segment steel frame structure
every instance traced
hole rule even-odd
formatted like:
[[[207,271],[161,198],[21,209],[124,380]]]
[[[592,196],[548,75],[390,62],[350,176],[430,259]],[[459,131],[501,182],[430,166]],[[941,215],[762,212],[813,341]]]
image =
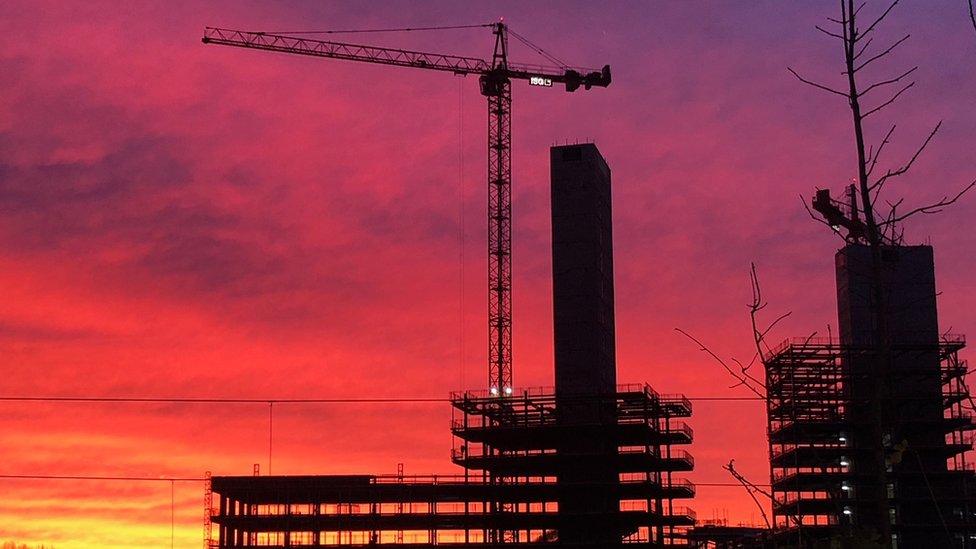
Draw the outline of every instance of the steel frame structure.
[[[498,400],[489,392],[466,392],[452,394],[454,442],[451,461],[465,469],[465,478],[505,490],[534,486],[539,483],[555,485],[557,499],[548,503],[559,505],[559,498],[573,497],[577,490],[593,498],[605,495],[613,500],[611,509],[578,515],[563,508],[560,519],[562,524],[584,523],[593,529],[620,529],[615,543],[660,545],[673,543],[685,535],[685,528],[694,523],[694,511],[675,505],[675,500],[694,497],[694,485],[686,480],[675,478],[674,473],[692,471],[695,459],[687,452],[673,447],[692,443],[693,430],[680,419],[691,416],[691,403],[682,395],[661,395],[646,385],[619,385],[615,394],[599,397],[582,396],[577,398],[556,397],[555,391],[545,388],[525,389],[505,400]],[[608,466],[614,482],[589,481],[582,484],[559,484],[566,470],[600,467]],[[560,445],[574,439],[608,439],[613,449],[611,455],[566,453]],[[526,530],[485,530],[485,539],[508,544],[530,542]],[[519,501],[499,498],[490,509],[501,516],[523,513],[527,510]],[[581,421],[559,414],[559,406],[571,405],[573,415],[589,419]],[[579,413],[587,409],[597,410],[598,414]]]
[[[852,366],[860,361],[877,359],[874,347],[842,344],[825,338],[790,339],[772,351],[765,361],[766,375],[769,455],[773,500],[772,510],[777,539],[804,547],[816,540],[853,530],[859,510],[872,504],[861,496],[857,487],[873,478],[858,465],[871,464],[864,445],[858,443],[857,436],[869,419],[853,412],[865,400],[851,389],[858,384]],[[913,412],[919,405],[931,405],[927,398],[902,395],[896,407],[904,410],[899,421],[904,429],[937,430],[945,435],[944,443],[932,446],[900,447],[893,441],[887,450],[893,465],[918,459],[918,468],[897,468],[889,472],[893,480],[888,495],[888,504],[895,510],[904,505],[934,505],[939,511],[942,524],[909,523],[892,513],[892,530],[898,537],[912,536],[922,529],[951,532],[964,548],[976,546],[970,537],[976,534],[976,482],[972,457],[974,424],[972,414],[962,407],[971,400],[964,378],[969,369],[957,354],[966,345],[963,336],[946,336],[936,344],[896,344],[891,351],[910,363],[912,357],[937,356],[940,367],[937,372],[902,370],[895,376],[910,392],[912,380],[936,376],[940,377],[942,417],[929,420]],[[922,466],[922,460],[937,460],[945,458],[945,467]]]
[[[604,410],[607,400],[613,404],[614,423],[560,421],[554,392],[546,389],[526,390],[502,400],[487,391],[452,394],[453,462],[464,468],[463,475],[404,476],[401,469],[396,475],[257,476],[208,477],[206,489],[208,522],[216,526],[217,537],[205,546],[209,549],[241,547],[334,547],[390,544],[403,548],[431,546],[501,548],[568,546],[584,549],[606,549],[610,547],[660,547],[680,544],[695,521],[695,512],[674,502],[694,497],[696,489],[691,482],[675,477],[675,473],[691,471],[695,462],[691,455],[672,446],[690,444],[694,433],[681,419],[691,415],[691,403],[683,395],[660,395],[645,385],[626,385],[608,399],[573,401],[573,409],[592,404]],[[613,481],[565,485],[557,477],[565,467],[578,465],[581,455],[559,455],[551,450],[568,436],[606,437],[614,442]],[[614,498],[612,511],[575,514],[559,507],[566,494],[609,494]],[[612,544],[560,542],[557,532],[568,524],[585,524],[588,528],[608,530],[618,540]]]
[[[285,53],[450,72],[458,75],[479,74],[480,88],[488,103],[488,386],[494,396],[509,396],[513,393],[512,352],[512,219],[511,196],[512,175],[511,166],[511,79],[527,80],[536,85],[550,87],[555,83],[562,83],[570,93],[578,88],[607,87],[611,81],[609,65],[599,70],[508,63],[508,28],[503,22],[490,25],[495,36],[495,47],[491,62],[478,58],[311,39],[281,34],[206,27],[202,41],[206,43]]]
[[[403,549],[427,547],[479,547],[483,549],[558,546],[553,534],[561,521],[555,505],[560,490],[555,482],[539,481],[498,486],[482,482],[476,477],[440,475],[398,477],[394,475],[334,476],[212,477],[211,484],[215,499],[211,520],[217,526],[218,536],[209,547],[215,549],[246,547],[284,548],[317,548],[384,545]],[[675,507],[668,515],[637,508],[620,510],[617,521],[632,528],[642,524],[691,525],[696,517],[690,509]],[[663,489],[655,481],[634,479],[621,482],[618,489],[622,497],[638,499],[661,493]],[[689,498],[695,488],[686,481],[678,481],[666,490],[669,495]],[[623,545],[635,548],[661,547],[666,545],[634,534]],[[490,539],[490,531],[522,532],[522,539],[501,541]],[[494,511],[490,503],[500,498],[513,503],[514,509],[503,514]],[[602,545],[573,546],[583,549],[608,549]]]

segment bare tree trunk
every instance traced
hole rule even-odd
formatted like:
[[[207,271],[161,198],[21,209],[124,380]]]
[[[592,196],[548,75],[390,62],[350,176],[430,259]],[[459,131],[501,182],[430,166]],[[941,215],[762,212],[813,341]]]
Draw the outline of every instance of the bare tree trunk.
[[[847,0],[846,10],[842,1],[842,20],[844,24],[844,47],[849,89],[848,93],[853,122],[857,154],[858,174],[858,184],[866,227],[866,235],[871,254],[871,290],[875,316],[875,331],[873,336],[877,351],[875,360],[871,361],[870,376],[877,381],[871,385],[871,410],[875,420],[871,422],[870,435],[870,446],[874,464],[874,486],[869,496],[876,503],[873,507],[875,516],[873,522],[877,524],[882,546],[891,547],[891,528],[887,495],[888,477],[885,450],[885,432],[886,418],[890,417],[888,411],[890,350],[890,342],[882,260],[882,239],[875,218],[870,189],[867,158],[863,130],[863,121],[856,78],[856,46],[858,29],[855,24],[855,9],[854,0]]]

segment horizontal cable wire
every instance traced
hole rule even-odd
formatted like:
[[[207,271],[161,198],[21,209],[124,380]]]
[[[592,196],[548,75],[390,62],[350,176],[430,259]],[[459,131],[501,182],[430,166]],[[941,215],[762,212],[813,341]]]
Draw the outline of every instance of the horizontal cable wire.
[[[0,480],[67,480],[90,481],[117,481],[140,482],[202,482],[208,480],[204,477],[158,477],[136,476],[97,476],[75,475],[44,475],[22,474],[0,474]],[[701,483],[691,482],[695,487],[743,487],[737,483]],[[768,487],[768,484],[754,484],[757,486]],[[330,476],[328,475],[301,475],[305,476]]]
[[[0,402],[17,402],[86,403],[161,403],[184,404],[358,404],[403,404],[450,403],[453,399],[442,397],[360,397],[338,398],[242,398],[198,397],[98,397],[76,396],[27,396],[9,395],[0,397]],[[759,401],[766,402],[765,398],[754,396],[692,396],[684,398],[692,402],[717,402],[722,403]],[[928,397],[894,397],[889,400],[901,402],[928,400]],[[499,400],[519,401],[524,398],[516,394]],[[863,401],[868,399],[850,399],[850,402]]]
[[[207,480],[202,477],[147,477],[125,476],[98,476],[76,475],[45,475],[23,474],[0,474],[0,480],[68,480],[91,481],[116,481],[139,482],[201,482]]]
[[[158,403],[181,404],[348,404],[404,404],[451,403],[451,398],[435,397],[377,397],[355,398],[254,398],[178,397],[96,397],[74,396],[0,396],[0,402],[99,403]],[[691,402],[731,402],[766,401],[759,397],[733,397],[705,396],[703,397],[686,397]],[[512,400],[520,400],[520,397],[507,397]]]

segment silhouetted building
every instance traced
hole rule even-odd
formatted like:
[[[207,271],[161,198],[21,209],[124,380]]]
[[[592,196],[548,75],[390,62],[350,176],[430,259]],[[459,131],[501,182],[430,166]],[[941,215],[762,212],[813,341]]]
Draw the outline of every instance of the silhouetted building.
[[[562,459],[557,476],[563,489],[558,504],[566,522],[560,530],[560,539],[564,541],[611,543],[620,539],[620,533],[611,527],[594,527],[591,520],[581,520],[578,515],[611,517],[620,507],[615,487],[619,472],[613,461],[619,446],[643,445],[643,440],[617,441],[610,426],[616,424],[614,394],[616,390],[615,327],[610,169],[594,144],[554,147],[550,149],[555,386],[558,420],[567,436],[562,437],[555,448]]]
[[[695,519],[693,512],[674,503],[694,496],[694,485],[674,475],[693,470],[694,458],[674,446],[691,444],[692,430],[681,419],[691,416],[691,402],[682,395],[660,395],[645,385],[617,386],[614,344],[613,264],[611,222],[610,171],[595,145],[587,144],[552,148],[552,180],[555,388],[523,390],[509,394],[470,392],[452,394],[452,461],[464,469],[461,475],[412,477],[394,476],[214,477],[209,485],[208,515],[219,528],[214,546],[326,547],[347,545],[398,544],[403,547],[444,546],[516,547],[543,544],[580,548],[651,547],[678,542]]]
[[[609,395],[615,391],[616,382],[613,261],[610,169],[594,144],[552,147],[550,151],[551,179],[552,254],[555,376],[557,397]]]
[[[776,349],[766,362],[766,373],[774,519],[782,537],[802,545],[832,536],[883,531],[877,501],[887,506],[893,545],[900,547],[976,547],[976,479],[966,453],[972,450],[973,417],[964,408],[970,396],[964,380],[968,367],[957,355],[966,343],[962,336],[939,333],[937,314],[933,253],[931,246],[885,246],[882,250],[884,299],[889,340],[887,360],[881,350],[872,287],[870,248],[852,243],[837,252],[836,263],[840,341],[818,338],[793,339]],[[886,486],[879,486],[879,460],[875,450],[879,429],[884,442]]]

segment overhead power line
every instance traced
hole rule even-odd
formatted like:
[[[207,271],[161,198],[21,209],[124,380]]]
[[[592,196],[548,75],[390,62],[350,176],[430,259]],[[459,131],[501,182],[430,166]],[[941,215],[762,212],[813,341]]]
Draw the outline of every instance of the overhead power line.
[[[386,398],[382,397],[374,398],[224,398],[162,397],[92,397],[70,396],[0,396],[0,402],[69,402],[82,403],[86,402],[117,403],[166,403],[189,404],[233,404],[237,403],[246,404],[314,403],[333,404],[353,403],[372,404],[391,404],[434,403],[449,402],[448,398],[410,398],[394,397]]]
[[[449,403],[452,399],[441,397],[401,397],[329,398],[233,398],[211,397],[159,397],[55,396],[0,396],[0,402],[105,403],[158,403],[181,404],[343,404],[406,404],[429,403]],[[687,397],[689,401],[708,402],[764,401],[758,397],[738,397],[702,396],[700,397]]]
[[[163,477],[135,476],[108,476],[86,475],[46,475],[24,474],[0,474],[0,480],[40,480],[93,481],[115,481],[138,482],[202,482],[208,480],[204,477]],[[695,487],[733,487],[740,488],[742,484],[722,482],[691,482]],[[768,484],[754,484],[757,486],[768,487]]]
[[[207,480],[202,477],[149,477],[127,476],[99,476],[77,475],[45,475],[23,474],[0,474],[0,479],[17,480],[68,480],[91,481],[116,481],[139,482],[199,482]]]

